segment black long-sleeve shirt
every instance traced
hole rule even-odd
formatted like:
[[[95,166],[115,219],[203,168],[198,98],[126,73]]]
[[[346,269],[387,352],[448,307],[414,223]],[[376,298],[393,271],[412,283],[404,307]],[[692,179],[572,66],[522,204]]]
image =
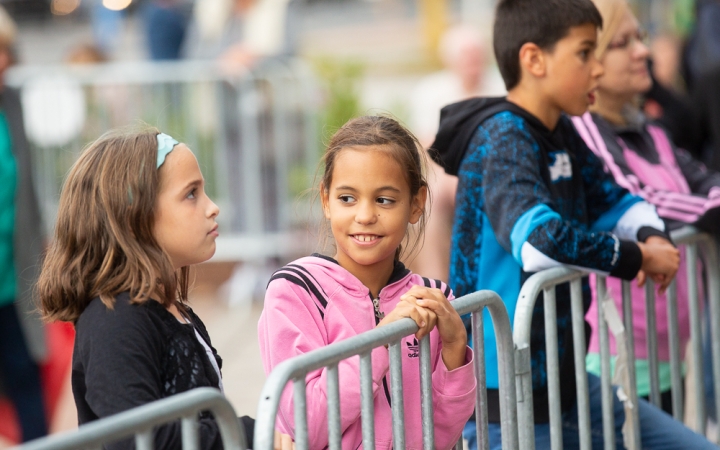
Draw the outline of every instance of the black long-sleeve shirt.
[[[192,389],[200,387],[218,387],[220,378],[208,358],[206,350],[196,337],[195,328],[210,347],[210,338],[202,321],[188,308],[191,324],[184,324],[179,321],[157,301],[150,300],[140,304],[132,304],[128,292],[116,296],[114,309],[108,309],[99,298],[94,298],[76,322],[76,336],[72,365],[72,387],[80,425]],[[223,449],[218,425],[210,413],[204,412],[199,417],[200,449]],[[155,449],[181,449],[181,429],[180,420],[155,428],[154,435]],[[253,420],[244,416],[241,420],[246,431],[249,447],[252,448]],[[134,449],[134,441],[127,439],[107,447],[113,449]],[[222,362],[215,349],[211,347],[219,368]]]

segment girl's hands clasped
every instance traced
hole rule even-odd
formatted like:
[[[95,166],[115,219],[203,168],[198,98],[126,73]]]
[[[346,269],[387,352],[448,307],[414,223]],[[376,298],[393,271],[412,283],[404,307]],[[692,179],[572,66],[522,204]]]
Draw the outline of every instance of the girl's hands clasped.
[[[413,318],[420,328],[416,334],[416,338],[420,339],[426,335],[437,325],[438,331],[442,344],[442,358],[448,370],[453,370],[465,364],[467,340],[467,333],[460,317],[443,293],[439,289],[429,288],[421,286],[415,286],[402,296],[400,301],[392,312],[385,317],[378,325],[379,326],[393,322],[401,318],[408,317]]]

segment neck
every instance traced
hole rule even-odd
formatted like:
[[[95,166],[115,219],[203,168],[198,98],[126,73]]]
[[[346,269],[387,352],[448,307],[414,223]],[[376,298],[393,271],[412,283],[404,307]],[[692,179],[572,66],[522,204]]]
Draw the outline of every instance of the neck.
[[[480,78],[470,78],[464,77],[461,82],[464,93],[468,96],[472,95],[476,95],[480,84]]]
[[[623,114],[624,107],[632,100],[623,96],[613,95],[604,91],[598,91],[598,93],[595,104],[591,109],[598,114],[611,123],[617,125],[626,125],[626,120]]]
[[[554,105],[542,98],[538,94],[538,88],[534,86],[526,86],[521,84],[510,90],[507,95],[507,100],[519,106],[532,114],[546,126],[549,130],[553,130],[559,120],[562,111]]]
[[[387,285],[394,268],[394,256],[370,265],[365,265],[359,264],[341,252],[336,252],[335,258],[341,266],[361,281],[363,285],[367,287],[374,299],[378,296],[380,290]]]

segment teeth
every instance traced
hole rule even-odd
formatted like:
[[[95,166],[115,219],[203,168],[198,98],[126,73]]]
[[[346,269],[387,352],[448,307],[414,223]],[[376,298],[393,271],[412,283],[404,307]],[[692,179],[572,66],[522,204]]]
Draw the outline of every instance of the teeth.
[[[355,235],[355,238],[360,241],[363,242],[368,242],[373,241],[378,238],[377,237],[373,235]]]

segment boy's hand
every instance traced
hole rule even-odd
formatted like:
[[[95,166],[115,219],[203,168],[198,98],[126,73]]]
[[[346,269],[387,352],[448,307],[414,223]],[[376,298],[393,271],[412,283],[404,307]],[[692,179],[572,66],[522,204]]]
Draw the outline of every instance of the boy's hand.
[[[383,326],[403,318],[410,318],[415,321],[419,328],[415,335],[419,341],[428,334],[435,326],[437,322],[437,316],[433,311],[416,305],[414,301],[409,301],[402,296],[400,301],[392,311],[388,314],[378,323],[377,327]]]
[[[644,284],[646,277],[650,277],[654,282],[660,286],[659,293],[663,294],[675,276],[679,266],[680,258],[679,252],[670,242],[663,238],[657,236],[653,236],[647,239],[645,243],[637,243],[642,253],[642,262],[641,271],[638,275],[638,285],[641,286]]]
[[[404,301],[408,301],[434,312],[437,317],[437,326],[442,344],[442,352],[443,360],[449,371],[464,365],[465,360],[467,341],[467,334],[463,323],[459,315],[442,292],[438,289],[414,286],[400,298]]]

